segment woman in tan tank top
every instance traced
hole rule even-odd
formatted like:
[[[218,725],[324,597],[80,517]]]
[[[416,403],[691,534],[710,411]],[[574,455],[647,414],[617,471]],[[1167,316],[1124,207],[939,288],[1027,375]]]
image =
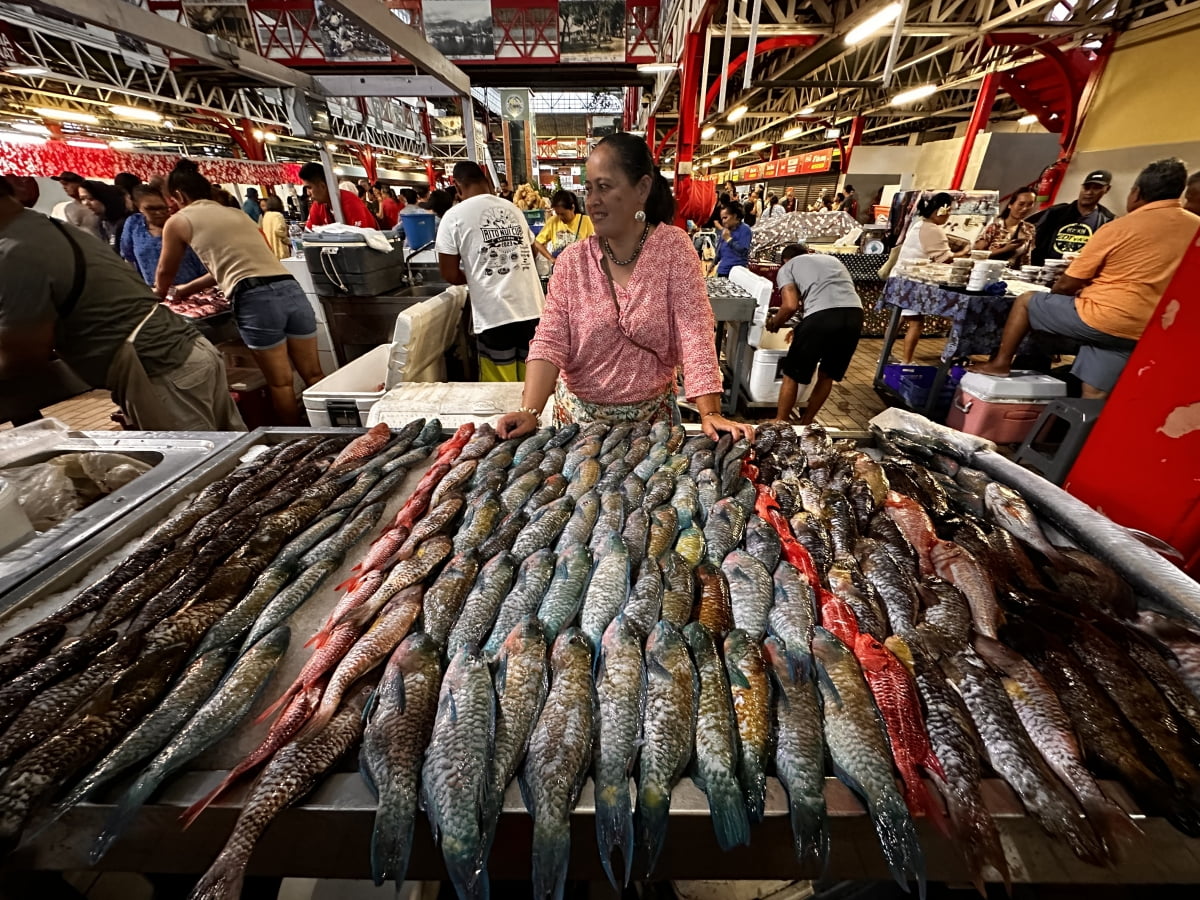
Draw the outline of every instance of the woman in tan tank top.
[[[301,287],[282,265],[251,218],[240,209],[226,207],[212,200],[214,188],[191,160],[181,159],[168,177],[168,192],[181,209],[163,227],[163,245],[155,280],[155,292],[165,298],[187,246],[191,247],[208,269],[213,284],[219,285],[231,302],[240,335],[253,354],[267,382],[278,423],[286,426],[300,424],[300,412],[294,389],[293,366],[308,387],[324,378],[318,356],[315,315]],[[193,282],[197,289],[210,285]]]

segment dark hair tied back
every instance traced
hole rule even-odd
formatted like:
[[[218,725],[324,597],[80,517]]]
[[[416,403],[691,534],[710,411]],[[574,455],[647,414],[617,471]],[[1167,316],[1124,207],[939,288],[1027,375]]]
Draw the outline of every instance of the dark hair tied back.
[[[191,159],[181,158],[170,173],[168,177],[168,191],[173,194],[178,192],[191,201],[212,199],[213,186],[200,172],[197,163]]]
[[[619,166],[631,182],[635,184],[645,177],[651,178],[651,186],[644,210],[647,222],[654,225],[672,223],[675,215],[675,200],[669,183],[655,164],[649,148],[644,139],[626,132],[618,132],[603,138],[596,147],[606,146],[615,153],[619,162]]]
[[[942,191],[921,200],[918,205],[917,210],[918,215],[927,219],[937,214],[938,210],[944,207],[952,206],[954,199],[950,193]]]

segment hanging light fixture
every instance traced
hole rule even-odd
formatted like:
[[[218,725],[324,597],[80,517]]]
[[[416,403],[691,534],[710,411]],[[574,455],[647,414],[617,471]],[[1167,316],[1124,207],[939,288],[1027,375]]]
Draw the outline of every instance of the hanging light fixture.
[[[118,105],[109,106],[109,113],[120,118],[152,123],[156,124],[161,122],[163,118],[161,114],[153,110],[137,107]]]
[[[727,120],[731,125],[741,120],[748,112],[748,107],[745,105],[740,105],[730,112],[727,117]]]
[[[99,123],[99,119],[94,115],[70,110],[39,107],[31,110],[44,118],[60,121],[74,122],[94,125]]]
[[[891,105],[905,105],[930,96],[937,92],[939,86],[932,84],[926,84],[898,94],[890,101]]]
[[[756,152],[768,148],[768,143],[764,141],[754,142],[750,147],[751,152]]]
[[[844,39],[847,46],[856,46],[874,35],[882,28],[894,22],[900,13],[901,3],[893,2],[861,23],[849,32]]]
[[[702,130],[701,137],[704,140],[709,140],[715,135],[716,127],[712,125],[709,125]]]

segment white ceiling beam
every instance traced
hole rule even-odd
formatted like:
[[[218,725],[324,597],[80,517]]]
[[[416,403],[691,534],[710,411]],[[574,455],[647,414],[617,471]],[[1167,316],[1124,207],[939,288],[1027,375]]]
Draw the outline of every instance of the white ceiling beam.
[[[338,97],[407,97],[412,98],[460,96],[458,91],[430,75],[319,75],[314,76],[315,83],[329,96]]]

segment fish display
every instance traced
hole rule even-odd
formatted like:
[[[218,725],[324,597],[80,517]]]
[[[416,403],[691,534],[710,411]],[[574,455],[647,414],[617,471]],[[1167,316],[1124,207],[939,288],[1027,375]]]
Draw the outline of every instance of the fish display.
[[[181,817],[188,825],[241,780],[251,781],[227,843],[192,893],[197,900],[237,897],[255,846],[282,809],[306,795],[352,750],[377,804],[369,856],[372,879],[404,883],[419,820],[426,817],[459,898],[487,898],[492,841],[515,812],[503,800],[515,779],[532,825],[531,879],[536,897],[563,897],[572,850],[571,815],[590,777],[595,790],[595,851],[614,889],[653,875],[668,837],[672,792],[687,776],[706,795],[714,836],[723,850],[752,843],[759,823],[786,799],[795,857],[805,877],[819,878],[832,851],[825,782],[836,776],[862,801],[893,877],[924,891],[925,860],[916,824],[927,820],[957,850],[973,883],[1012,877],[981,783],[994,775],[1011,786],[1033,821],[1082,860],[1103,866],[1148,839],[1096,781],[1115,778],[1140,807],[1200,836],[1200,636],[1187,621],[1147,605],[1107,566],[1077,548],[1056,546],[1022,495],[911,437],[879,434],[873,448],[834,440],[818,426],[761,425],[754,444],[635,424],[555,427],[503,442],[489,426],[464,425],[446,439],[437,420],[343,436],[284,441],[207,487],[105,573],[0,647],[0,727],[0,849],[38,838],[28,825],[57,819],[123,774],[129,775],[95,854],[115,845],[144,802],[196,758],[235,730],[255,729],[254,748]]]

